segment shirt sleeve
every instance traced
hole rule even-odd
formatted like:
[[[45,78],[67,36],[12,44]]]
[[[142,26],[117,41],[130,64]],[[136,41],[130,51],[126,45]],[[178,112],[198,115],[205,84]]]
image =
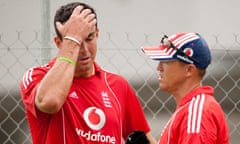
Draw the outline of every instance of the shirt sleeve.
[[[32,68],[25,72],[25,73],[21,81],[20,82],[20,90],[23,102],[26,110],[31,113],[36,117],[37,117],[35,103],[35,98],[36,92],[40,82],[43,77],[44,73],[44,71],[43,71],[38,68]]]

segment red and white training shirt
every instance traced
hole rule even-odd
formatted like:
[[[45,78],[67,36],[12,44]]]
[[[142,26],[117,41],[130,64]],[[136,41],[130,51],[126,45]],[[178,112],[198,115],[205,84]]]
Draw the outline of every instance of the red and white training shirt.
[[[209,86],[203,86],[194,90],[185,96],[181,101],[175,112],[164,128],[162,133],[160,137],[159,144],[229,144],[229,136],[227,124],[224,114],[221,107],[213,97],[213,88]]]
[[[65,103],[60,111],[55,114],[48,114],[41,112],[35,107],[34,98],[39,84],[43,78],[51,68],[56,60],[52,59],[47,65],[31,68],[25,74],[20,84],[20,88],[23,102],[25,106],[27,118],[29,123],[33,144],[121,144],[126,137],[132,132],[136,130],[142,130],[146,132],[150,132],[150,129],[145,118],[140,104],[134,92],[127,81],[123,77],[106,71],[102,69],[95,63],[95,75],[88,78],[74,78],[73,83],[70,89]]]

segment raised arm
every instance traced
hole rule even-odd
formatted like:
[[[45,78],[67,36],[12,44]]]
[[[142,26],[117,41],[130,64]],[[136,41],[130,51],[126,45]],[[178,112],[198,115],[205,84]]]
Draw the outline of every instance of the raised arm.
[[[72,14],[68,20],[63,24],[59,22],[56,22],[57,28],[62,36],[62,40],[56,36],[54,40],[58,48],[59,48],[58,57],[54,65],[53,66],[44,77],[40,83],[35,98],[35,104],[38,109],[43,112],[52,114],[59,111],[63,105],[66,99],[69,90],[72,84],[73,79],[75,72],[75,68],[78,57],[79,51],[82,45],[82,41],[86,39],[89,34],[94,30],[96,23],[95,15],[89,9],[85,9],[84,10],[82,6],[78,6],[73,10]]]

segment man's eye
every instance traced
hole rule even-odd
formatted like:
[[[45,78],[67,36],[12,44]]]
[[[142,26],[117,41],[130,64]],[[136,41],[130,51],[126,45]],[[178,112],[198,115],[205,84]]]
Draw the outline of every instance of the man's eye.
[[[89,41],[93,40],[95,36],[93,35],[91,35],[85,40]]]
[[[90,41],[94,40],[93,39],[93,37],[89,37],[85,40]]]

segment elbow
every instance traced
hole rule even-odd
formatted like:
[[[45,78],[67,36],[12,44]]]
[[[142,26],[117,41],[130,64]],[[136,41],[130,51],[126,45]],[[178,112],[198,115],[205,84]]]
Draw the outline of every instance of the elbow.
[[[64,104],[55,97],[56,98],[45,98],[39,99],[37,95],[35,99],[35,104],[38,110],[39,110],[45,113],[52,114],[59,112],[63,105]]]

